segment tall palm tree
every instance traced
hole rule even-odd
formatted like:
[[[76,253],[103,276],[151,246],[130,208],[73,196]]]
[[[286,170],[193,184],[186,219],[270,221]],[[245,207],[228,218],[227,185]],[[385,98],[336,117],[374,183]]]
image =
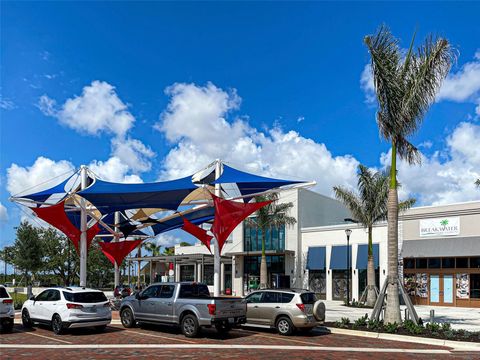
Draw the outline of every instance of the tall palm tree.
[[[396,175],[396,164],[397,154],[409,163],[420,162],[420,154],[417,148],[408,140],[419,128],[443,81],[447,75],[454,60],[453,50],[447,39],[428,36],[416,52],[413,51],[414,35],[408,50],[404,57],[397,40],[386,26],[381,26],[376,34],[365,37],[364,41],[370,53],[372,71],[378,108],[376,117],[381,136],[391,143],[391,168],[388,201],[388,282],[387,290],[388,298],[385,314],[385,323],[400,323],[401,319],[398,295],[398,197]]]
[[[153,242],[146,242],[141,245],[144,247],[144,248],[152,253],[152,256],[159,256],[161,253],[161,245],[159,245]]]
[[[374,260],[373,251],[373,226],[374,224],[387,218],[387,203],[389,188],[389,175],[387,171],[383,172],[374,172],[363,165],[358,165],[358,180],[357,185],[358,194],[341,186],[336,186],[333,188],[336,198],[345,204],[350,211],[355,220],[368,230],[368,253],[367,276],[367,306],[373,307],[376,301]],[[409,199],[399,204],[399,210],[406,210],[415,203],[415,199]]]
[[[255,217],[251,218],[247,218],[247,222],[252,226],[256,226],[262,232],[262,251],[260,273],[260,287],[265,289],[268,285],[268,274],[265,250],[266,231],[271,228],[277,228],[281,226],[292,226],[296,223],[296,219],[287,214],[289,209],[293,207],[293,203],[290,202],[278,204],[278,199],[279,197],[277,193],[268,193],[270,194],[255,197],[256,202],[272,201],[271,203],[261,208],[255,212]]]

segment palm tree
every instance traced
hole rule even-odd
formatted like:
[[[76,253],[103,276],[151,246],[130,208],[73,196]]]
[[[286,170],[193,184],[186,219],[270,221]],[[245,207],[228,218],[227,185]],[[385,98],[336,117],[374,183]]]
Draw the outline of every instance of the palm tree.
[[[145,242],[145,243],[141,245],[147,250],[151,252],[152,254],[152,256],[159,256],[161,253],[161,245],[159,245],[153,242]]]
[[[442,82],[447,75],[454,60],[454,53],[447,39],[428,36],[425,40],[423,45],[418,48],[416,54],[413,50],[414,35],[409,49],[404,57],[399,46],[399,41],[394,37],[386,26],[381,26],[376,34],[365,37],[364,41],[369,51],[371,58],[371,64],[378,108],[376,117],[381,136],[391,143],[391,168],[388,201],[388,282],[387,290],[388,298],[385,314],[385,323],[401,323],[400,309],[398,297],[398,197],[396,175],[396,164],[397,152],[400,158],[411,164],[420,161],[420,154],[417,148],[407,139],[418,130],[426,113],[433,102]]]
[[[477,179],[475,183],[477,187],[480,187],[480,179]]]
[[[272,201],[271,203],[261,208],[255,212],[255,218],[247,218],[247,221],[250,225],[255,226],[262,232],[262,251],[260,273],[260,288],[266,288],[268,283],[267,274],[267,266],[265,250],[266,231],[271,228],[277,228],[281,226],[293,226],[296,222],[296,218],[287,215],[289,209],[293,207],[293,203],[290,202],[278,204],[278,193],[271,193],[269,194],[255,197],[256,202]]]
[[[374,224],[387,218],[387,203],[389,188],[389,176],[388,171],[382,172],[374,172],[362,165],[358,165],[358,181],[357,185],[358,189],[358,195],[354,192],[340,186],[336,186],[333,188],[336,198],[345,204],[350,211],[355,220],[368,230],[368,254],[367,277],[367,306],[374,306],[376,299],[376,290],[373,249],[373,243],[372,230]],[[415,199],[409,199],[399,204],[399,210],[406,210],[415,203]]]

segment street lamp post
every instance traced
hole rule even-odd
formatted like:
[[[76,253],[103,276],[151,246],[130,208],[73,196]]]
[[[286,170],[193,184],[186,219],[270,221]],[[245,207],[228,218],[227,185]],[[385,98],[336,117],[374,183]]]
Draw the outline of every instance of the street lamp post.
[[[349,280],[351,271],[350,266],[351,266],[350,261],[350,256],[349,241],[352,230],[350,229],[346,229],[345,231],[347,238],[347,284],[347,307],[350,303],[350,282]]]

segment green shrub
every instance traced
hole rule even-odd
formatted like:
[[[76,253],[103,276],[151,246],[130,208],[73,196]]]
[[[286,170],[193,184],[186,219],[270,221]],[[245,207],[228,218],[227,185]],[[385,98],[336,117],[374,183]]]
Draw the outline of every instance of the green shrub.
[[[427,323],[425,327],[428,330],[433,333],[438,333],[441,328],[440,324],[436,323],[432,322],[434,323]]]
[[[380,321],[376,320],[368,320],[368,321],[367,325],[368,329],[373,330],[373,331],[378,330],[378,331],[382,329],[382,323]]]
[[[410,334],[415,335],[423,334],[424,330],[423,326],[415,324],[414,321],[410,320],[405,320],[403,324],[403,328]]]
[[[342,317],[340,323],[340,327],[343,328],[348,328],[350,324],[350,319],[346,317]]]
[[[398,331],[399,325],[395,322],[396,323],[392,323],[384,324],[384,330],[388,333],[396,333]]]
[[[366,315],[362,317],[357,319],[354,323],[352,327],[355,329],[361,327],[365,327],[367,326],[368,318],[368,314],[364,314]]]
[[[444,332],[444,335],[446,339],[450,339],[450,340],[455,338],[456,334],[457,333],[453,330],[448,330]]]
[[[441,327],[443,329],[440,329],[444,332],[450,331],[451,329],[451,324],[449,323],[445,323],[447,322],[443,323],[442,322]]]

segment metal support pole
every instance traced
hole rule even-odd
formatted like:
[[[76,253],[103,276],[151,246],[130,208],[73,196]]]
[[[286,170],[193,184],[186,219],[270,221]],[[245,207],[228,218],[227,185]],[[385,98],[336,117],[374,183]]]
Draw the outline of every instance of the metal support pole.
[[[120,276],[119,269],[121,264],[117,264],[115,261],[115,265],[114,267],[115,271],[114,280],[114,289],[118,286],[120,285]],[[119,227],[117,226],[120,222],[120,214],[118,211],[114,213],[115,233],[119,233]],[[114,241],[114,242],[118,242],[119,240],[119,236],[115,234]]]
[[[216,297],[220,296],[220,276],[221,266],[220,261],[221,263],[220,251],[218,239],[215,238],[214,247],[214,296]],[[220,176],[221,168],[221,162],[217,158],[215,168],[215,180]],[[220,198],[221,195],[220,184],[215,184],[215,195]]]
[[[85,209],[86,205],[85,200],[82,196],[81,201],[81,221],[80,228],[81,232],[80,241],[80,286],[85,287],[87,283],[87,212]],[[87,186],[87,181],[88,177],[87,172],[87,167],[83,164],[80,171],[81,179],[81,190],[85,189]]]
[[[350,279],[351,269],[350,255],[349,240],[350,236],[351,235],[347,234],[347,277],[347,307],[350,303]]]

